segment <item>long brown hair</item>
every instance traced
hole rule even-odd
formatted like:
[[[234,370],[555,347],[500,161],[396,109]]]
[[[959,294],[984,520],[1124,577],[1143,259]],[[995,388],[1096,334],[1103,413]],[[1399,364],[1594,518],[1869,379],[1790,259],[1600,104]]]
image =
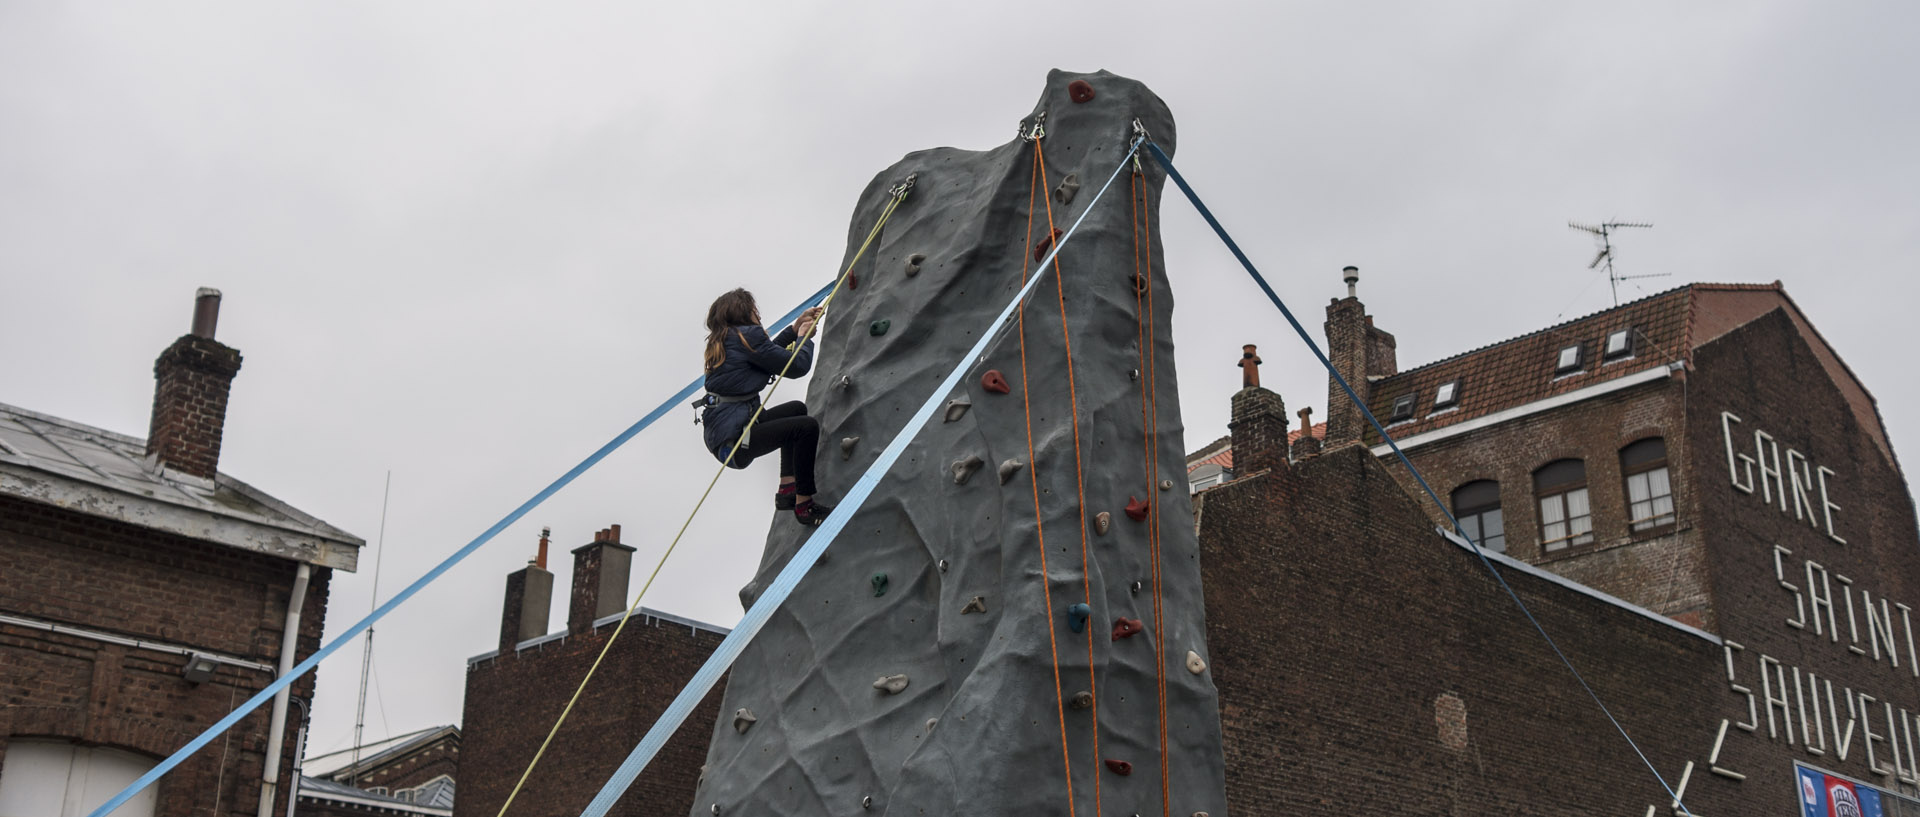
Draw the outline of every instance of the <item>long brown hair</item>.
[[[742,287],[723,294],[717,298],[710,307],[706,320],[706,326],[709,330],[704,353],[705,370],[711,371],[725,361],[723,341],[724,334],[729,328],[748,325],[759,326],[761,320],[752,294]],[[742,344],[746,342],[743,335]]]

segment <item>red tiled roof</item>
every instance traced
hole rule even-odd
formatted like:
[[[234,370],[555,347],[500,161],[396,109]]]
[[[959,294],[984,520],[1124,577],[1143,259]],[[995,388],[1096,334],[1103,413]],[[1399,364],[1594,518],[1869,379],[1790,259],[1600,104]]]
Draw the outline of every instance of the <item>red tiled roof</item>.
[[[1689,356],[1688,338],[1691,285],[1657,294],[1610,309],[1392,375],[1374,382],[1369,408],[1386,425],[1396,398],[1414,394],[1414,419],[1388,424],[1388,430],[1397,439],[1462,422],[1513,407],[1662,366]],[[1620,329],[1633,329],[1632,356],[1613,361],[1602,360],[1606,335]],[[1558,350],[1576,344],[1583,345],[1583,367],[1575,373],[1555,376]],[[1457,380],[1461,382],[1455,406],[1436,410],[1432,406],[1438,386]],[[1377,433],[1369,431],[1366,439],[1371,445],[1380,442]]]

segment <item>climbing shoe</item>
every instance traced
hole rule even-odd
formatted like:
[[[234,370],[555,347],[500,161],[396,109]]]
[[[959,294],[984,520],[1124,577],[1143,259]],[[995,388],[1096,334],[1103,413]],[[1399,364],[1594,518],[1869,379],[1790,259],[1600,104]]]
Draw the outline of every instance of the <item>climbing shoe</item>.
[[[810,500],[796,504],[793,510],[796,519],[802,524],[809,526],[818,526],[823,523],[832,510],[832,508],[816,501]]]
[[[796,502],[797,493],[795,484],[789,483],[780,487],[777,491],[774,500],[776,510],[794,510]]]

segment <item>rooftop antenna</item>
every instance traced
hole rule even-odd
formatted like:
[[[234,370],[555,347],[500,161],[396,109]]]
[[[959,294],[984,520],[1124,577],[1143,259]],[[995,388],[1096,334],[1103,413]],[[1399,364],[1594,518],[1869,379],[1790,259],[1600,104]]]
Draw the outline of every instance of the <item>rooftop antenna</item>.
[[[356,721],[354,732],[349,784],[357,789],[360,770],[362,735],[364,727],[369,675],[373,654],[374,629],[370,626],[366,632],[362,671],[360,682]],[[378,583],[384,555],[384,533],[390,496],[391,470],[387,474],[383,491],[383,505],[376,551],[376,567],[373,579],[373,595],[369,606],[377,610],[378,600]]]
[[[1619,306],[1618,290],[1617,286],[1620,281],[1670,276],[1666,273],[1625,276],[1618,275],[1614,269],[1610,238],[1613,231],[1622,228],[1652,228],[1654,224],[1648,223],[1611,221],[1602,223],[1596,226],[1569,221],[1568,227],[1590,233],[1600,238],[1602,246],[1589,264],[1588,269],[1598,268],[1604,261],[1612,290],[1614,305]]]

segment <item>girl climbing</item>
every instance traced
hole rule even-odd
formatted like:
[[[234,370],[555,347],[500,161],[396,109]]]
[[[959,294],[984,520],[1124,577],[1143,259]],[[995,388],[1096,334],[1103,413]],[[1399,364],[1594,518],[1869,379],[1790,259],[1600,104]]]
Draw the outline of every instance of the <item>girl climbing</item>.
[[[777,449],[780,453],[780,485],[775,497],[776,510],[791,510],[802,525],[817,526],[828,516],[832,508],[814,501],[814,464],[820,426],[799,400],[765,408],[752,420],[761,390],[781,374],[795,379],[808,373],[815,349],[809,333],[822,311],[819,306],[805,311],[793,324],[771,338],[763,327],[752,294],[737,288],[714,300],[705,323],[709,331],[704,354],[706,396],[703,401],[704,442],[717,459],[731,467],[744,469],[754,459]]]

